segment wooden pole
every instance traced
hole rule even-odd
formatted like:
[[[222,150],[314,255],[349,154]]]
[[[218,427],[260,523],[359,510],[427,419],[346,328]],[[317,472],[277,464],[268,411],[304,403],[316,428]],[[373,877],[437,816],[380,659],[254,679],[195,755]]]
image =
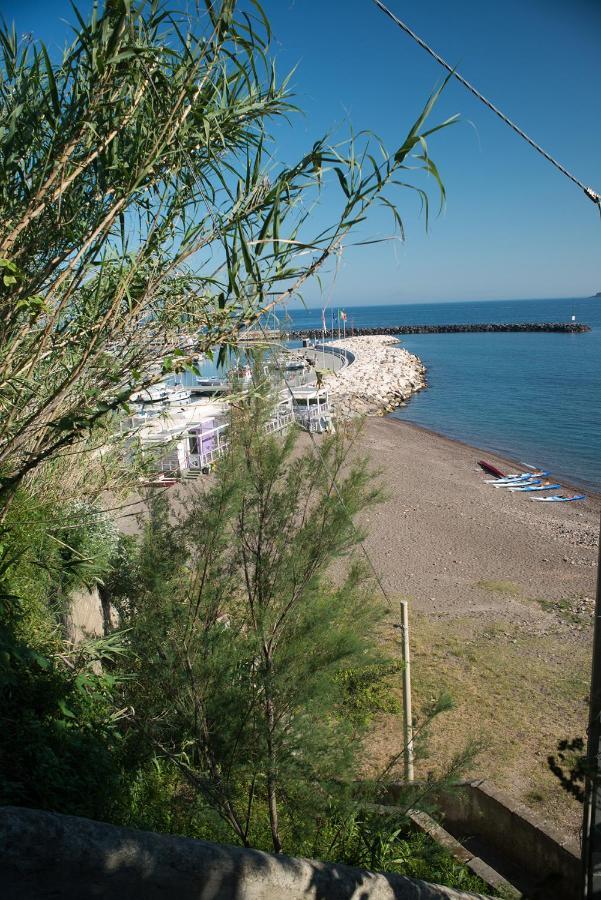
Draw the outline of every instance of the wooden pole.
[[[408,601],[401,601],[402,654],[403,664],[403,694],[404,728],[405,766],[405,776],[408,783],[414,780],[414,756],[412,710],[411,692],[410,655],[408,615]]]

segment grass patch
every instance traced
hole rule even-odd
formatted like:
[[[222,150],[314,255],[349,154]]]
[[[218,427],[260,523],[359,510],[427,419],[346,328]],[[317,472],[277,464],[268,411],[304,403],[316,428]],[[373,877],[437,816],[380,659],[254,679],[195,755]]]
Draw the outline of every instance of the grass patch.
[[[581,817],[581,807],[564,792],[547,766],[547,756],[555,752],[558,740],[585,732],[590,658],[590,650],[585,643],[566,642],[561,634],[532,635],[505,622],[480,623],[472,617],[452,619],[433,619],[414,613],[411,643],[414,708],[418,708],[444,689],[455,700],[455,708],[433,724],[429,743],[430,758],[420,764],[419,778],[438,773],[446,763],[470,741],[479,740],[484,746],[469,775],[489,778],[502,790],[554,820],[558,827],[578,828]]]
[[[561,621],[567,624],[583,624],[589,622],[593,612],[592,608],[588,614],[577,611],[573,605],[578,602],[578,598],[570,599],[549,600],[542,598],[533,598],[544,611],[556,614]]]
[[[506,580],[481,580],[475,583],[475,587],[489,591],[513,596],[517,596],[522,593],[519,587],[513,582]]]

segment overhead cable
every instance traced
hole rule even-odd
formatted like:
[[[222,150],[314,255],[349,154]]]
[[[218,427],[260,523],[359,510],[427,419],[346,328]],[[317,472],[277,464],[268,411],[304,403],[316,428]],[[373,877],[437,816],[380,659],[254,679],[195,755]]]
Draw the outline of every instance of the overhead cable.
[[[601,195],[586,185],[570,172],[557,160],[547,152],[516,124],[510,119],[449,64],[405,23],[400,19],[380,0],[373,0],[377,7],[408,35],[477,98],[483,103],[506,124],[549,162],[584,192],[586,196],[598,206],[601,213]]]

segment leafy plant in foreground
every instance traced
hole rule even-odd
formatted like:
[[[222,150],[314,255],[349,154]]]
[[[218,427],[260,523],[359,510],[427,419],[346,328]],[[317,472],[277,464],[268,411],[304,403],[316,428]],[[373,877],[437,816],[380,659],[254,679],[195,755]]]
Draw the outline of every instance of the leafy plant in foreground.
[[[390,684],[400,665],[385,658],[377,643],[377,627],[385,610],[374,598],[373,585],[352,555],[359,538],[354,515],[379,499],[379,491],[364,461],[355,457],[349,437],[339,433],[299,452],[295,429],[283,437],[266,435],[263,426],[270,404],[260,395],[242,401],[232,415],[232,443],[208,490],[189,489],[182,499],[185,510],[176,521],[163,498],[154,499],[129,576],[121,579],[112,598],[123,615],[135,668],[124,702],[134,710],[133,724],[143,737],[143,743],[179,771],[195,798],[197,821],[213,822],[205,836],[231,832],[241,844],[310,854],[327,821],[336,820],[341,831],[358,804],[377,800],[387,781],[394,780],[405,748],[394,754],[381,777],[356,785],[366,748],[365,734],[374,713],[397,708]],[[410,809],[422,788],[410,790],[402,802]],[[332,564],[337,564],[337,578],[332,580]]]
[[[276,167],[270,162],[268,123],[293,111],[288,82],[277,78],[269,50],[270,28],[258,4],[207,0],[195,14],[150,0],[112,0],[94,7],[86,21],[75,6],[75,40],[55,63],[44,45],[0,24],[0,491],[0,513],[21,481],[46,461],[64,455],[73,444],[83,450],[99,425],[125,406],[133,391],[194,363],[184,334],[204,353],[236,344],[240,331],[271,307],[297,294],[377,202],[390,207],[397,227],[403,226],[389,191],[413,187],[402,179],[412,153],[419,151],[417,163],[439,182],[437,170],[427,154],[425,121],[436,98],[430,101],[405,138],[390,154],[366,135],[332,147],[322,138],[291,165]],[[336,184],[341,207],[332,225],[315,234],[308,211],[330,175]]]

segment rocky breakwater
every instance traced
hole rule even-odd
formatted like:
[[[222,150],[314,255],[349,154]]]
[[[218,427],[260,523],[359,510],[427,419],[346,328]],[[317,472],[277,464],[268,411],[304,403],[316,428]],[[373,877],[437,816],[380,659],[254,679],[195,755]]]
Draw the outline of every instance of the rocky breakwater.
[[[493,333],[518,332],[585,333],[591,330],[589,325],[576,322],[552,322],[550,323],[486,323],[401,325],[381,327],[359,327],[353,329],[353,335],[401,335],[446,333],[444,334],[489,332]],[[324,333],[316,328],[307,330],[291,331],[288,335],[290,339],[301,339],[306,338],[319,339]]]
[[[330,342],[328,346],[340,347],[354,354],[354,360],[342,369],[325,377],[323,383],[328,390],[336,415],[343,418],[350,418],[360,415],[381,415],[392,410],[426,385],[425,368],[419,359],[400,346],[396,339],[386,336],[356,337]]]

